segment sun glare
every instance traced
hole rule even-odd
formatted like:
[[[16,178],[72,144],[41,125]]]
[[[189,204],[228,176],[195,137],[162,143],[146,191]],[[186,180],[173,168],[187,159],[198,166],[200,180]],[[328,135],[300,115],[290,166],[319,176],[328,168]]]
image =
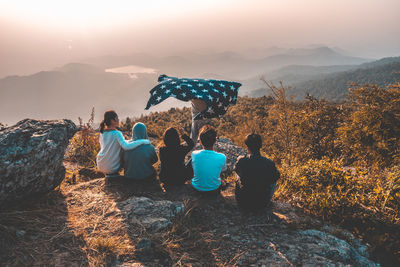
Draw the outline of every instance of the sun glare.
[[[217,5],[212,0],[196,1],[197,2],[178,0],[150,0],[146,1],[138,0],[117,0],[113,1],[101,0],[37,0],[35,1],[25,0],[8,1],[0,0],[0,8],[2,11],[2,16],[21,21],[28,22],[32,24],[45,24],[48,26],[78,27],[103,26],[125,23],[138,23],[144,20],[157,20],[166,16],[175,16],[204,8],[210,5]]]

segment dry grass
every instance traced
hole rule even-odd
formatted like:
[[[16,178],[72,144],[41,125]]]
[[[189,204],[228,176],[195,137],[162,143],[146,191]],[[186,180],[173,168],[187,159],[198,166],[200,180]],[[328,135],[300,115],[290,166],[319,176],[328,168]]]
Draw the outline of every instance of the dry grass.
[[[210,266],[224,265],[223,261],[218,258],[218,247],[206,228],[207,224],[206,220],[197,210],[200,204],[195,201],[185,200],[185,206],[189,208],[185,215],[176,218],[170,230],[155,234],[147,233],[143,226],[127,222],[118,207],[117,203],[133,195],[143,195],[155,199],[176,198],[179,193],[166,196],[161,190],[154,190],[154,185],[145,185],[141,188],[134,184],[126,184],[122,183],[108,184],[103,178],[85,182],[83,177],[78,176],[76,170],[67,173],[67,177],[59,188],[39,199],[31,200],[32,204],[16,206],[0,211],[0,263],[13,266],[30,265],[108,266],[120,261],[129,263],[147,262],[150,258],[154,265],[181,266],[189,264],[200,266],[205,264]],[[141,238],[149,238],[152,243],[152,251],[137,251],[135,246]],[[76,176],[76,184],[71,184],[72,175]]]
[[[33,204],[21,205],[8,210],[0,210],[0,263],[5,263],[11,266],[32,265],[45,265],[51,262],[55,264],[61,263],[68,260],[71,266],[88,265],[87,256],[81,248],[84,242],[81,236],[74,234],[67,221],[67,216],[68,212],[64,202],[64,196],[58,191],[53,191],[50,194]]]

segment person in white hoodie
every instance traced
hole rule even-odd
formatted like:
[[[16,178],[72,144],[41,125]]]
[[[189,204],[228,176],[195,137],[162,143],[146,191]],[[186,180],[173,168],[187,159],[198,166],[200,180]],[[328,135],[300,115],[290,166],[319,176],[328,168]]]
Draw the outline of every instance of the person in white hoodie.
[[[111,110],[105,112],[103,120],[100,125],[100,150],[97,156],[96,160],[98,169],[106,174],[106,177],[115,177],[119,176],[118,172],[121,167],[121,160],[122,150],[129,150],[134,149],[139,146],[146,144],[150,144],[150,141],[145,139],[135,140],[137,141],[127,142],[124,138],[123,133],[116,128],[119,127],[119,119],[117,113]]]

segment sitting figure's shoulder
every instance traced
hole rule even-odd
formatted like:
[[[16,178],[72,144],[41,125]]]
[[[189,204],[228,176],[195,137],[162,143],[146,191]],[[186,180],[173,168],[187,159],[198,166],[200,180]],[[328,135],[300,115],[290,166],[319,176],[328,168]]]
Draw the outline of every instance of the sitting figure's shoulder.
[[[262,157],[265,162],[269,165],[274,166],[275,164],[272,160],[266,157]]]
[[[213,151],[215,156],[217,157],[226,159],[227,156],[223,153],[215,151]]]
[[[226,154],[220,153],[222,158],[225,160],[227,159],[227,156],[225,155]]]
[[[193,152],[192,150],[192,155],[196,155],[202,152],[204,150],[194,150]]]

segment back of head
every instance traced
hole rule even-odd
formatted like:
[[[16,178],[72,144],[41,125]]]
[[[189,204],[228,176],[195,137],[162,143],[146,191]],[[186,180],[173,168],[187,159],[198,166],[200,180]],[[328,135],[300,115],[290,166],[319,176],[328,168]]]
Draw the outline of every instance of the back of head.
[[[210,148],[215,144],[217,136],[217,132],[214,127],[213,127],[209,125],[206,125],[201,128],[199,136],[200,137],[200,141],[203,146],[207,148]]]
[[[260,149],[262,145],[262,140],[260,135],[252,133],[252,134],[247,135],[245,139],[245,143],[250,152],[258,152]]]
[[[147,129],[145,124],[139,122],[134,125],[132,129],[132,138],[133,140],[144,139],[148,139],[147,130]]]
[[[118,117],[117,113],[113,110],[109,110],[104,113],[104,117],[102,122],[100,124],[100,132],[103,133],[106,125],[109,126],[111,125],[111,121],[116,119]]]
[[[164,144],[167,147],[171,148],[175,148],[179,146],[180,144],[180,140],[178,132],[175,128],[171,127],[164,132],[163,138]]]

